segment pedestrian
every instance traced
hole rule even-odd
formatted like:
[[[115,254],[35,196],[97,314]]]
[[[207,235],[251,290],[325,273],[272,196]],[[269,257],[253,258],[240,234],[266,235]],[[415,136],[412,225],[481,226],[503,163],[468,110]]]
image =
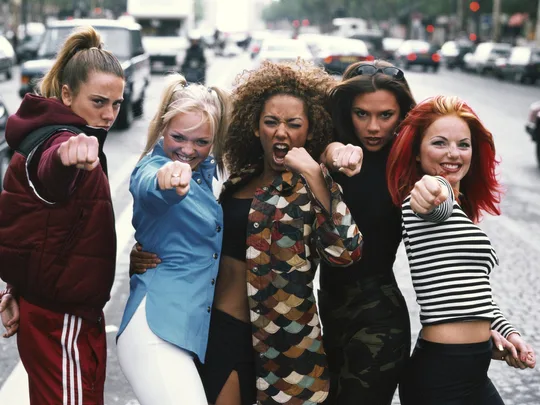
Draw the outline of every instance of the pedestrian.
[[[108,131],[118,115],[123,98],[124,74],[118,59],[104,48],[99,35],[92,27],[84,27],[68,35],[52,67],[42,80],[40,87],[42,96],[30,94],[25,96],[17,112],[7,121],[6,138],[9,145],[15,151],[4,184],[5,189],[0,195],[0,277],[14,288],[13,294],[7,294],[12,315],[17,297],[20,313],[17,340],[20,357],[28,374],[31,405],[69,404],[103,404],[103,395],[107,352],[103,308],[109,297],[114,278],[116,255],[115,224],[103,145]],[[51,125],[58,125],[48,138],[31,139],[37,132]]]
[[[183,403],[193,405],[207,405],[204,389],[195,362],[205,360],[209,326],[222,242],[223,212],[213,194],[212,183],[219,161],[221,146],[228,123],[229,95],[219,88],[187,83],[182,75],[171,75],[164,90],[158,110],[150,125],[145,149],[131,176],[130,191],[134,200],[133,224],[137,241],[160,256],[161,262],[153,272],[132,275],[130,282],[130,293],[118,334],[118,356],[119,362],[141,405],[158,404],[162,405]]]
[[[430,405],[503,404],[501,397],[487,375],[492,355],[491,329],[497,331],[515,346],[519,356],[517,360],[534,368],[535,353],[503,315],[493,299],[489,277],[498,260],[495,250],[486,234],[476,225],[484,212],[499,216],[501,187],[497,180],[495,148],[492,136],[469,106],[457,97],[439,96],[429,99],[416,106],[403,122],[388,159],[388,183],[393,202],[402,207],[403,235],[413,283],[420,308],[420,320],[422,327],[417,343],[400,384],[400,398],[403,405]]]
[[[226,166],[232,177],[224,184],[220,199],[224,212],[224,233],[222,255],[216,288],[206,360],[200,371],[210,404],[302,404],[321,403],[326,398],[329,387],[329,377],[313,289],[313,279],[320,259],[342,266],[349,265],[360,258],[362,238],[343,201],[338,186],[331,178],[326,168],[315,161],[332,138],[331,117],[325,109],[326,94],[335,81],[319,68],[304,62],[299,61],[292,65],[264,62],[259,69],[242,73],[233,94],[233,112],[224,150]],[[134,252],[131,259],[136,269],[146,268],[151,260],[139,252]]]
[[[415,103],[403,71],[384,61],[354,63],[345,71],[342,81],[330,91],[329,105],[335,128],[335,140],[320,158],[333,171],[332,177],[343,188],[343,198],[364,237],[362,260],[345,269],[337,269],[326,263],[321,265],[320,288],[318,293],[320,314],[324,329],[323,339],[332,379],[329,399],[324,403],[342,405],[364,403],[372,405],[387,405],[391,402],[405,363],[409,356],[411,339],[408,310],[393,273],[393,266],[401,239],[401,212],[392,202],[386,179],[386,166],[389,152],[394,142],[396,129]]]

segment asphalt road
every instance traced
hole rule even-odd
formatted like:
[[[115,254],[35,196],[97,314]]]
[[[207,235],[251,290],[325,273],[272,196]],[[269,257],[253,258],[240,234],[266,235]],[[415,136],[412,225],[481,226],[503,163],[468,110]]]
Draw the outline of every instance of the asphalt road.
[[[540,98],[540,87],[513,84],[455,71],[442,70],[437,74],[417,71],[405,72],[417,101],[436,94],[458,95],[467,101],[493,133],[501,163],[502,180],[507,192],[502,204],[503,216],[496,218],[487,218],[480,224],[490,237],[499,255],[500,265],[493,273],[492,280],[495,299],[508,318],[521,331],[524,338],[540,352],[540,325],[538,311],[540,300],[537,289],[540,285],[540,174],[534,154],[534,145],[523,129],[529,105]],[[156,109],[164,79],[160,76],[153,76],[145,105],[145,115],[128,130],[111,132],[105,148],[108,156],[111,184],[117,220],[118,246],[117,276],[111,300],[105,309],[106,313],[109,349],[108,374],[106,386],[106,404],[134,405],[138,404],[117,363],[114,339],[128,293],[128,254],[133,242],[131,223],[131,199],[128,189],[129,175],[144,145],[148,123]],[[497,361],[491,365],[490,375],[507,405],[540,404],[540,366],[535,370],[515,370]],[[24,371],[18,360],[15,339],[1,339],[0,344],[0,405],[27,405]],[[208,83],[230,87],[237,72],[252,65],[247,55],[232,59],[215,58],[209,68]],[[410,307],[414,340],[419,329],[418,314],[404,253],[402,248],[396,266],[396,276]],[[0,82],[0,93],[11,113],[16,111],[20,100],[18,94],[18,75],[16,71],[13,80]]]

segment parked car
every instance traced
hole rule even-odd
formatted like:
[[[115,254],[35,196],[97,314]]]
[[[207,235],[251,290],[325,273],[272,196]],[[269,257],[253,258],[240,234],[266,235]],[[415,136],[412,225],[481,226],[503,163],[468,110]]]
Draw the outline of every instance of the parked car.
[[[266,38],[262,44],[261,49],[254,59],[254,62],[257,67],[263,60],[269,60],[273,62],[295,62],[299,57],[307,61],[313,61],[313,55],[304,41],[284,38]]]
[[[329,74],[343,74],[349,65],[356,62],[375,59],[369,53],[368,48],[362,40],[334,37],[326,37],[329,39],[319,43],[315,46],[311,48],[314,54],[316,62],[322,66]]]
[[[382,39],[382,51],[378,58],[392,62],[394,58],[395,53],[399,47],[404,43],[404,39],[400,38],[386,37]]]
[[[509,58],[501,58],[497,60],[494,69],[494,75],[503,80],[509,79],[522,83],[530,83],[534,84],[540,77],[540,48],[536,48],[524,46],[513,47]]]
[[[21,86],[18,93],[21,97],[30,92],[36,92],[38,82],[52,66],[58,49],[75,27],[86,25],[91,25],[99,32],[106,49],[110,50],[121,61],[126,79],[124,94],[124,100],[115,124],[116,128],[125,129],[131,126],[134,117],[142,115],[146,89],[150,81],[150,64],[149,57],[144,48],[141,38],[141,28],[139,24],[124,20],[124,21],[100,19],[71,19],[73,20],[54,21],[47,25],[43,40],[38,50],[37,59],[25,62],[21,67]]]
[[[512,47],[510,44],[502,43],[485,42],[477,45],[475,51],[468,57],[464,57],[466,70],[472,71],[480,74],[493,73],[496,61],[498,59],[502,57],[505,58],[509,57]]]
[[[532,139],[535,144],[535,148],[537,161],[540,168],[540,100],[530,105],[528,119],[525,126],[526,131],[530,134]]]
[[[12,78],[12,71],[15,59],[15,52],[11,44],[8,39],[4,36],[0,34],[0,74],[4,74],[6,79],[9,80]]]
[[[430,45],[428,42],[420,40],[405,40],[395,53],[395,57],[396,63],[404,69],[408,69],[413,66],[421,66],[425,72],[431,67],[435,73],[438,71],[441,59],[438,47],[434,45]]]
[[[17,63],[24,63],[25,61],[34,59],[37,57],[37,53],[43,37],[42,33],[41,35],[28,36],[24,38],[24,40],[17,46],[16,51]]]
[[[440,51],[441,55],[441,60],[443,64],[446,68],[451,70],[455,68],[463,68],[465,64],[464,60],[464,56],[468,53],[473,52],[475,45],[471,41],[465,40],[457,40],[455,41],[448,41],[443,44]]]
[[[3,180],[9,164],[12,154],[12,152],[8,146],[5,137],[5,129],[8,116],[8,112],[2,100],[0,98],[0,191],[3,190]]]

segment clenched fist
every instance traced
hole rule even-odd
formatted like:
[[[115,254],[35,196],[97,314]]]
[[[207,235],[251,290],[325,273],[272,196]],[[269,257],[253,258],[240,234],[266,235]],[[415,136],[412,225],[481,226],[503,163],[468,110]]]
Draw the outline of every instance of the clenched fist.
[[[436,177],[428,175],[424,175],[414,186],[413,190],[411,192],[411,198],[410,202],[412,210],[418,214],[427,214],[433,211],[435,208],[448,199],[449,195],[449,191],[447,187],[443,186]]]
[[[332,163],[335,169],[337,169],[349,177],[354,176],[360,172],[363,159],[363,152],[360,146],[350,144],[333,149],[328,161]]]
[[[173,161],[167,163],[160,168],[157,173],[157,179],[160,190],[167,190],[175,188],[178,195],[182,196],[187,194],[190,188],[190,181],[192,177],[192,171],[190,165],[179,161]]]
[[[314,172],[319,172],[320,170],[319,164],[312,158],[305,148],[302,147],[298,148],[294,147],[289,150],[284,159],[284,166],[290,171],[304,175],[311,171]]]
[[[99,163],[99,159],[98,155],[99,151],[99,144],[97,138],[93,136],[88,136],[84,134],[80,134],[70,138],[61,144],[57,152],[64,166],[75,166],[79,169],[91,171],[97,167]]]

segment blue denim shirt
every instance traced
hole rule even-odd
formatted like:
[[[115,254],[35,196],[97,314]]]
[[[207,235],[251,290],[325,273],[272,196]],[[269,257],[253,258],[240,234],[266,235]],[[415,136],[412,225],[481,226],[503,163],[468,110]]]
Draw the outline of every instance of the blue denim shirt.
[[[136,166],[131,176],[130,191],[134,199],[133,225],[136,231],[135,237],[145,250],[156,253],[162,262],[154,269],[149,269],[146,273],[132,276],[130,282],[130,293],[118,335],[122,333],[146,294],[146,314],[149,327],[158,337],[195,354],[204,363],[208,337],[210,316],[221,253],[223,217],[222,209],[212,192],[212,182],[216,168],[215,160],[210,156],[193,172],[188,194],[182,197],[173,190],[160,190],[157,185],[156,171],[171,160],[165,155],[160,141],[151,154],[143,158]]]

